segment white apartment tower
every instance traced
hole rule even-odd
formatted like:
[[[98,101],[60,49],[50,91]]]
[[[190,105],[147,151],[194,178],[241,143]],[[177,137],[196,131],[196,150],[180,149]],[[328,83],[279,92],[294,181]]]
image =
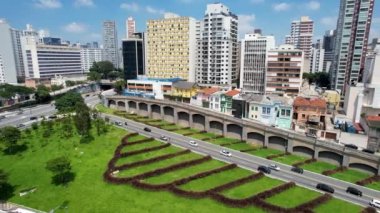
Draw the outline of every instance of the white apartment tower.
[[[313,21],[307,16],[302,16],[300,20],[296,20],[292,22],[291,27],[291,34],[287,36],[286,37],[286,44],[290,44],[296,46],[294,47],[303,51],[306,59],[309,59],[311,56],[312,43],[313,35]]]
[[[82,71],[86,72],[90,72],[89,71],[95,61],[96,62],[102,61],[102,49],[98,48],[82,48],[80,49],[81,63],[81,67]]]
[[[196,23],[195,19],[188,17],[181,17],[175,14],[169,13],[165,13],[164,19],[154,20],[150,20],[147,22],[146,45],[146,71],[148,76],[154,78],[180,78],[189,81],[194,82],[195,78],[195,65],[196,43]]]
[[[12,30],[8,23],[4,20],[0,18],[0,59],[1,57],[0,64],[0,83],[17,83],[17,68],[15,55],[16,55],[13,44]]]
[[[133,17],[128,17],[128,19],[126,21],[126,33],[125,38],[132,38],[134,33],[136,32],[136,28],[135,19],[134,21]]]
[[[230,11],[228,7],[220,3],[216,3],[214,4],[208,4],[207,7],[202,24],[201,37],[197,44],[197,59],[196,82],[202,85],[213,85],[236,86],[238,74],[237,71],[237,49],[238,43],[237,39],[238,37],[238,17]]]
[[[240,63],[240,86],[245,93],[265,94],[265,83],[267,66],[268,56],[268,50],[275,48],[275,40],[274,36],[261,36],[263,35],[252,33],[254,34],[246,34],[244,38],[241,42],[241,52],[240,56],[241,58]]]
[[[103,24],[103,46],[104,60],[111,61],[115,68],[119,68],[119,54],[118,43],[116,25],[115,21],[104,21]]]
[[[310,71],[311,73],[322,72],[326,72],[326,70],[324,70],[324,62],[325,50],[324,50],[320,40],[318,40],[317,43],[314,44],[312,49],[310,63]]]

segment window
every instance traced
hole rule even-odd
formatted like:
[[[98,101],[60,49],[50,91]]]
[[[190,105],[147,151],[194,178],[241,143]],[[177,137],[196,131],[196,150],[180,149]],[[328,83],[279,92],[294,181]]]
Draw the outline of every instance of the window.
[[[281,116],[285,116],[285,109],[281,109]]]
[[[256,111],[258,111],[258,107],[256,105],[255,110]]]
[[[307,117],[306,116],[305,114],[302,114],[302,117],[303,119]]]
[[[262,110],[262,114],[270,114],[271,110],[271,108],[267,107],[263,107]]]
[[[290,117],[291,115],[291,110],[286,110],[286,116]]]

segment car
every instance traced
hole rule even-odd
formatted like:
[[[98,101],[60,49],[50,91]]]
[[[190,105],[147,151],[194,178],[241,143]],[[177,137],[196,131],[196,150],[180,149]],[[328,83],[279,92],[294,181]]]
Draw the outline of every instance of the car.
[[[326,184],[322,183],[318,183],[316,187],[318,189],[326,192],[333,193],[334,193],[335,190],[330,186]]]
[[[57,115],[51,115],[47,117],[50,119],[56,119],[57,117]]]
[[[126,122],[124,122],[124,125],[127,126],[129,124]]]
[[[89,97],[91,95],[87,94],[86,93],[85,97]]]
[[[304,172],[302,168],[296,167],[292,167],[291,170],[292,171],[296,173],[303,174],[303,172]]]
[[[380,200],[372,199],[369,203],[369,205],[376,208],[380,208]]]
[[[165,136],[161,136],[160,139],[166,141],[169,139]]]
[[[25,127],[25,125],[23,124],[19,124],[15,127],[20,128]]]
[[[115,120],[115,125],[120,126],[122,126],[122,122],[116,121]]]
[[[376,152],[370,149],[363,149],[362,151],[368,153],[373,154]]]
[[[144,131],[149,132],[151,132],[151,129],[147,127],[146,128],[145,126]]]
[[[0,115],[0,120],[6,118],[3,114],[1,117]]]
[[[17,115],[19,115],[23,114],[23,111],[19,111],[18,110]]]
[[[280,171],[280,167],[275,164],[270,164],[268,167],[273,170],[278,171]]]
[[[356,149],[357,151],[358,147],[356,145],[352,144],[345,144],[344,146],[347,148]]]
[[[359,190],[353,187],[347,187],[346,192],[351,194],[356,195],[361,197],[362,196],[362,192]]]
[[[220,154],[228,157],[231,157],[233,155],[228,151],[223,149],[223,150],[220,151]]]
[[[305,133],[307,137],[316,138],[317,138],[317,135],[313,133]]]
[[[32,116],[31,118],[30,116],[30,120],[37,120],[37,117],[36,116]]]
[[[258,169],[258,171],[268,174],[272,173],[271,172],[271,169],[266,166],[259,166]]]
[[[192,140],[188,142],[190,143],[189,144],[192,146],[193,146],[197,147],[198,145],[198,143]]]

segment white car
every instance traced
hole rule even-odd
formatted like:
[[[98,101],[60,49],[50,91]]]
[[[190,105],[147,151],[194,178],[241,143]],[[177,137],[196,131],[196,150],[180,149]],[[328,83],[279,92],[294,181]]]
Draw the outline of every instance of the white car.
[[[198,143],[192,140],[188,142],[190,143],[189,144],[192,146],[193,146],[197,147],[198,145]]]
[[[370,202],[369,201],[369,205],[376,208],[380,208],[380,201],[375,199],[371,199],[373,200]]]
[[[280,171],[280,167],[275,164],[271,164],[270,163],[269,168],[276,171]]]
[[[225,150],[221,150],[220,153],[221,154],[228,157],[231,157],[232,155],[229,151]]]
[[[166,141],[169,139],[165,136],[161,136],[160,139]]]

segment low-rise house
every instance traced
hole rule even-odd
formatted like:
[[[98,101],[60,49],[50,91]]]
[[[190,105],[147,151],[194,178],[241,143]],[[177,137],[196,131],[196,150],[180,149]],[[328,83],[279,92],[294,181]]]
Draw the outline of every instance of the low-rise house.
[[[361,125],[368,136],[368,141],[367,148],[375,151],[379,151],[380,149],[380,116],[362,116],[360,122]]]
[[[325,90],[322,95],[325,99],[327,103],[329,109],[333,109],[337,110],[339,107],[340,99],[340,95],[338,91],[332,90]]]
[[[250,99],[248,110],[248,118],[254,120],[261,122],[268,125],[275,126],[286,129],[290,129],[292,122],[292,99],[285,97],[261,95],[252,95]]]
[[[219,91],[221,89],[218,87],[213,87],[209,88],[205,88],[201,90],[198,91],[196,95],[191,98],[190,103],[190,104],[195,105],[200,107],[209,108],[209,97],[214,93]]]
[[[325,130],[325,120],[327,109],[327,105],[325,100],[321,98],[312,98],[298,97],[294,100],[293,109],[293,116],[294,122],[296,126],[296,130],[300,131],[300,130],[305,132],[309,134],[315,135],[319,137],[325,137],[319,130]]]
[[[209,96],[209,109],[214,110],[220,112],[221,112],[221,95],[225,93],[226,92],[221,91],[219,91],[214,93]]]
[[[142,78],[142,77],[137,79],[131,80],[127,80],[127,88],[124,92],[124,95],[131,96],[147,97],[157,99],[164,99],[165,94],[166,95],[170,96],[172,93],[173,86],[172,86],[174,82],[176,82],[182,80],[178,78],[168,79],[162,79],[146,78]]]
[[[232,102],[233,98],[239,95],[240,91],[240,90],[235,89],[224,93],[225,94],[221,94],[221,103],[220,101],[221,107],[221,112],[224,113],[228,114],[232,114],[232,110],[233,110],[232,106]]]
[[[173,89],[171,94],[169,98],[171,100],[179,101],[181,102],[190,103],[191,98],[196,95],[198,90],[199,90],[199,86],[195,82],[179,81],[178,81],[173,83]]]

